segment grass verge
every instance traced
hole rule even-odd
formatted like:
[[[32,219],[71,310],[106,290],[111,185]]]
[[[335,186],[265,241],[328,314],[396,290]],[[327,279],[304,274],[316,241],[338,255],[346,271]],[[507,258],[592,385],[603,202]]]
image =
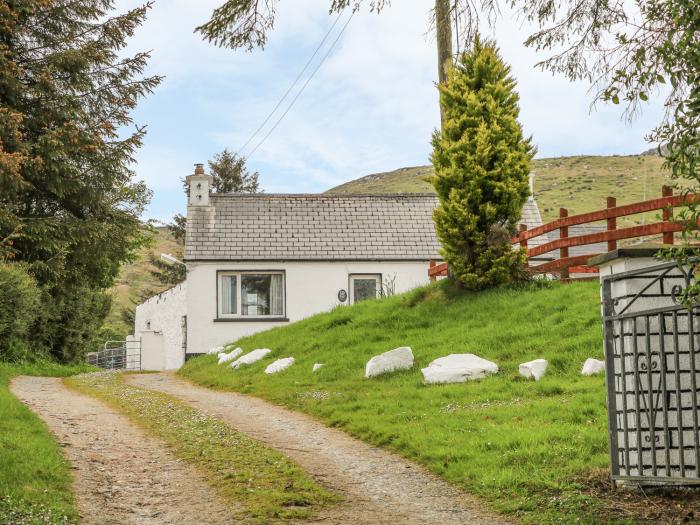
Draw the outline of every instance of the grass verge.
[[[66,366],[44,362],[32,364],[14,364],[0,363],[0,524],[47,525],[75,523],[78,517],[71,492],[71,481],[70,467],[50,432],[43,422],[22,403],[9,392],[8,385],[12,377],[20,375],[55,376],[65,376],[89,370],[84,366]]]
[[[585,358],[603,356],[598,283],[581,283],[494,290],[476,294],[455,292],[446,281],[398,296],[342,308],[236,341],[243,349],[270,348],[274,351],[261,362],[235,371],[216,364],[216,356],[204,356],[187,362],[179,374],[204,386],[253,394],[317,417],[371,443],[388,448],[426,465],[430,470],[486,500],[493,509],[519,518],[526,523],[594,523],[630,520],[627,514],[614,515],[607,502],[581,480],[608,467],[607,424],[604,377],[582,377],[579,371]],[[449,385],[424,386],[420,369],[433,359],[452,353],[474,353],[499,364],[500,373],[480,381]],[[418,365],[412,370],[368,380],[363,377],[365,362],[372,356],[405,344],[412,347]],[[519,363],[539,357],[549,360],[548,374],[538,382],[522,380],[517,373]],[[268,375],[261,372],[273,359],[295,356],[296,364],[280,374]],[[317,373],[311,373],[313,363],[326,364]]]
[[[170,396],[126,384],[120,374],[107,372],[72,377],[66,381],[67,385],[105,401],[124,413],[138,424],[170,445],[177,456],[197,467],[223,498],[232,502],[234,508],[241,509],[236,517],[242,521],[268,523],[279,520],[310,517],[315,510],[338,499],[316,483],[299,467],[283,455],[236,431],[224,423],[190,407]]]

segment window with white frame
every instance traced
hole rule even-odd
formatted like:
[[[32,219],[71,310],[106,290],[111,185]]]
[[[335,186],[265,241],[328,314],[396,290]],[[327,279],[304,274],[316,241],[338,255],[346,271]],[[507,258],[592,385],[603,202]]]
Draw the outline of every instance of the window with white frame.
[[[349,277],[350,303],[353,304],[359,301],[370,299],[375,299],[381,295],[382,279],[381,274],[351,274]]]
[[[219,299],[218,314],[219,318],[276,317],[285,317],[285,285],[283,272],[232,272],[220,272],[218,276],[218,295]]]

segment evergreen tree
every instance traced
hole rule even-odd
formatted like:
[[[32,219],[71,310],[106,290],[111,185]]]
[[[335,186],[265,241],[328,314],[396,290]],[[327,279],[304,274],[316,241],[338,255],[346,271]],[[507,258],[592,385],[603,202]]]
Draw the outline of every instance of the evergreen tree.
[[[186,224],[187,218],[181,214],[177,214],[173,216],[173,222],[167,225],[168,228],[173,236],[174,240],[180,245],[184,246],[186,230]]]
[[[213,178],[213,187],[217,193],[260,193],[259,172],[250,173],[246,165],[246,159],[235,154],[224,148],[224,151],[214,156],[216,157],[208,162],[210,173]]]
[[[143,183],[135,183],[130,165],[145,133],[142,127],[129,134],[125,127],[133,125],[130,113],[140,98],[154,90],[161,78],[143,76],[149,54],[122,55],[126,41],[143,21],[150,3],[115,17],[112,0],[83,0],[79,2],[64,0],[0,0],[0,241],[0,253],[5,258],[23,262],[40,287],[41,297],[38,318],[29,332],[31,347],[65,360],[77,359],[91,347],[109,307],[109,297],[104,291],[112,285],[122,263],[130,259],[146,238],[139,218],[151,195]]]
[[[259,172],[250,173],[246,165],[246,159],[224,148],[224,151],[216,155],[213,160],[208,161],[210,172],[213,178],[213,189],[219,193],[260,193]],[[175,214],[171,223],[167,225],[178,244],[184,245],[186,228],[186,217],[181,214]],[[183,178],[183,187],[186,194],[190,191]]]
[[[149,256],[149,262],[152,267],[149,272],[160,284],[169,288],[186,280],[186,267],[182,264],[172,263],[164,261],[158,256],[152,253]]]
[[[481,40],[477,34],[471,48],[460,55],[457,62],[449,73],[447,83],[438,86],[445,115],[443,131],[434,133],[432,161],[436,171],[432,181],[441,203],[434,215],[437,233],[443,247],[442,252],[453,276],[468,289],[479,289],[512,281],[519,274],[523,259],[522,253],[512,250],[508,237],[513,234],[529,192],[528,181],[531,160],[535,152],[530,139],[525,139],[518,120],[519,110],[516,83],[502,59],[494,42]]]

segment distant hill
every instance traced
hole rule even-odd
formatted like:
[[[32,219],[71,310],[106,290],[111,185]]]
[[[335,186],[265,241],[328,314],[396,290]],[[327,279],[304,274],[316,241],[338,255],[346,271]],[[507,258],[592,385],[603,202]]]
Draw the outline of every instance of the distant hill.
[[[558,218],[559,208],[567,208],[570,214],[582,213],[605,207],[607,195],[616,197],[619,205],[654,198],[661,195],[661,188],[668,180],[662,169],[663,160],[660,156],[647,154],[628,156],[580,156],[538,159],[532,163],[535,174],[535,194],[544,222]],[[433,192],[432,186],[423,179],[433,174],[433,166],[405,167],[389,172],[369,175],[330,189],[326,193],[380,193],[403,192]],[[649,213],[646,217],[638,216],[620,220],[620,224],[629,225],[653,220],[657,214]]]
[[[157,229],[153,243],[150,247],[142,249],[133,263],[126,264],[122,267],[119,278],[110,292],[113,298],[112,307],[105,324],[115,333],[122,337],[133,332],[133,327],[125,318],[125,312],[133,313],[137,304],[170,287],[162,285],[150,272],[155,268],[149,263],[149,253],[159,257],[161,253],[169,253],[179,258],[182,254],[183,248],[175,242],[169,229],[162,227]]]

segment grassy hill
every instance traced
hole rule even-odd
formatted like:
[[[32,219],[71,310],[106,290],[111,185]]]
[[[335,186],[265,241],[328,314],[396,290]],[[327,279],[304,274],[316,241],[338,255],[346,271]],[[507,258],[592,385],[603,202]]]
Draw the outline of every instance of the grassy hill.
[[[558,218],[559,208],[567,208],[572,215],[606,207],[606,196],[616,196],[619,205],[661,196],[661,187],[668,182],[666,175],[662,170],[663,159],[659,155],[644,155],[628,156],[584,156],[538,159],[532,163],[535,174],[535,194],[544,222]],[[402,192],[431,192],[433,187],[423,180],[434,172],[431,166],[400,168],[394,171],[369,175],[331,189],[326,193],[379,193]],[[656,213],[620,219],[620,225],[630,225],[653,221]]]
[[[204,386],[253,394],[314,416],[375,445],[385,447],[421,463],[435,473],[484,499],[494,509],[517,517],[525,523],[629,523],[643,517],[654,523],[661,515],[671,523],[675,512],[687,512],[698,503],[662,500],[650,504],[642,498],[613,492],[607,482],[608,451],[604,377],[582,377],[579,372],[585,358],[603,356],[598,283],[551,284],[521,289],[501,289],[477,294],[455,291],[444,281],[401,295],[338,309],[234,342],[246,351],[266,347],[274,351],[262,361],[235,371],[216,364],[216,356],[206,356],[188,361],[179,373]],[[424,385],[420,369],[436,358],[452,353],[473,353],[498,363],[501,372],[484,380],[452,385]],[[364,365],[371,356],[404,345],[412,347],[416,360],[414,369],[365,380]],[[538,382],[522,380],[517,373],[519,363],[541,357],[550,360],[547,375]],[[275,359],[292,356],[297,360],[291,368],[276,375],[265,375],[262,370]],[[311,371],[314,362],[326,365],[315,373]]]
[[[149,254],[159,258],[161,253],[169,253],[179,258],[182,254],[182,247],[176,243],[168,229],[163,227],[157,229],[151,245],[143,249],[138,253],[135,261],[123,266],[119,277],[114,287],[110,290],[113,300],[112,306],[106,324],[115,335],[119,333],[121,338],[133,332],[133,325],[127,321],[129,313],[133,314],[136,305],[148,298],[168,288],[160,283],[150,272],[155,269],[149,261]]]

